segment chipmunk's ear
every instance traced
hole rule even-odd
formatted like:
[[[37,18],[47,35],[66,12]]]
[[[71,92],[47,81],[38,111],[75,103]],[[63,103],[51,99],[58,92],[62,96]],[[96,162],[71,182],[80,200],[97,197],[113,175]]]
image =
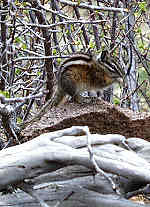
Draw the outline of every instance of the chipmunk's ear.
[[[101,56],[101,61],[105,62],[105,61],[108,59],[106,58],[110,56],[108,51],[107,50],[103,50],[105,51],[102,51]]]

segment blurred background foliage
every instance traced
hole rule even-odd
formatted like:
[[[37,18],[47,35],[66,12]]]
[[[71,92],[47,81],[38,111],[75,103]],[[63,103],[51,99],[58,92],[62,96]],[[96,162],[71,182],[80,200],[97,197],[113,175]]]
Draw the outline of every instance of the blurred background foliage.
[[[120,58],[121,65],[125,71],[126,75],[123,86],[116,86],[105,91],[102,97],[106,100],[122,107],[126,107],[136,111],[150,111],[150,16],[150,4],[148,1],[134,0],[76,0],[72,1],[66,0],[27,0],[8,0],[0,2],[0,30],[1,34],[0,41],[1,56],[0,87],[0,93],[8,98],[29,97],[42,92],[44,96],[37,98],[30,98],[24,101],[20,115],[22,120],[26,120],[31,112],[35,113],[40,109],[44,102],[50,98],[56,83],[55,76],[61,62],[72,53],[79,52],[91,52],[98,55],[103,49],[107,49]]]

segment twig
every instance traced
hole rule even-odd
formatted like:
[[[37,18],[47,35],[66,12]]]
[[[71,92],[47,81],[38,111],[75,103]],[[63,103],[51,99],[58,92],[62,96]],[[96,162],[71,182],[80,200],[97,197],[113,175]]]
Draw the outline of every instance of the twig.
[[[48,28],[46,29],[52,28],[56,26],[60,26],[70,24],[99,24],[105,22],[107,22],[107,20],[95,20],[91,21],[90,19],[90,21],[84,20],[69,20],[67,21],[59,22],[47,25],[39,24],[35,24],[27,23],[26,26],[41,28]],[[18,26],[18,27],[22,25],[19,24],[17,25],[16,24],[16,28]],[[59,32],[56,30],[52,30],[53,33],[55,31]]]
[[[94,5],[89,5],[86,3],[82,3],[74,2],[67,0],[59,0],[59,2],[70,6],[82,8],[91,10],[104,11],[119,12],[123,13],[124,12],[128,12],[128,10],[123,8],[107,7],[98,6]]]
[[[12,98],[4,98],[6,97],[1,94],[0,95],[0,99],[2,103],[13,103],[24,102],[31,99],[39,98],[43,96],[45,92],[39,92],[38,94],[34,95],[30,95],[26,97],[22,97]]]
[[[21,22],[20,23],[23,25],[25,25],[23,26],[29,30],[29,31],[35,35],[35,37],[37,37],[42,40],[44,40],[46,39],[42,37],[35,32],[26,24],[22,21],[21,21],[22,20],[18,18],[17,20]]]
[[[138,90],[139,90],[142,85],[147,82],[147,80],[143,80],[145,81],[141,81],[143,82],[139,85],[138,86],[135,90],[131,91],[131,93],[130,93],[125,97],[121,99],[121,103],[126,100],[130,98],[130,96],[131,96]]]
[[[116,186],[116,185],[113,180],[112,180],[110,176],[107,175],[104,171],[100,169],[96,162],[94,154],[92,149],[91,142],[91,134],[88,127],[86,127],[85,126],[84,131],[87,136],[87,146],[90,157],[90,159],[94,166],[97,173],[103,175],[108,181],[111,185],[113,190],[115,190],[117,194],[121,195],[120,194],[120,193]]]

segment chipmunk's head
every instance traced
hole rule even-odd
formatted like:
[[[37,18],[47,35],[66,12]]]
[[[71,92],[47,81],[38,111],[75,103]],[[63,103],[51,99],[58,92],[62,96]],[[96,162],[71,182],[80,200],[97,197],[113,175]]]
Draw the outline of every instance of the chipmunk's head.
[[[116,57],[111,55],[110,54],[108,51],[104,50],[101,54],[97,56],[97,59],[98,63],[102,65],[104,69],[104,73],[111,79],[112,79],[112,82],[117,81],[121,82],[120,81],[119,78],[123,79],[124,75],[125,75],[120,63],[119,58]]]

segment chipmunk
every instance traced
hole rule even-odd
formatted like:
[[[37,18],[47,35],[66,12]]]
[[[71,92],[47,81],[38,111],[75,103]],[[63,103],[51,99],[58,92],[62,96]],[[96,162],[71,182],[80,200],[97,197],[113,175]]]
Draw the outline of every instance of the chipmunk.
[[[67,94],[71,96],[75,101],[80,103],[81,95],[80,97],[81,92],[86,91],[92,91],[90,90],[98,91],[105,88],[109,86],[114,82],[120,81],[119,80],[119,78],[123,77],[122,70],[117,59],[117,58],[110,56],[108,52],[107,51],[103,51],[101,55],[102,56],[95,56],[84,54],[75,54],[71,57],[67,59],[62,63],[58,72],[58,87],[56,91],[54,100],[52,105],[55,106],[59,105],[59,104],[64,97]]]
[[[80,102],[80,97],[81,99],[80,93],[86,90],[87,91],[93,90],[97,91],[105,88],[109,86],[115,82],[118,82],[120,78],[123,78],[124,74],[122,69],[119,63],[118,58],[112,56],[106,51],[102,51],[101,55],[95,56],[87,54],[77,53],[79,54],[74,54],[70,57],[65,60],[64,61],[60,66],[57,76],[58,82],[56,90],[54,94],[50,100],[46,103],[35,118],[36,121],[36,117],[40,117],[44,114],[51,108],[54,106],[58,106],[66,95],[70,95],[76,102]]]

